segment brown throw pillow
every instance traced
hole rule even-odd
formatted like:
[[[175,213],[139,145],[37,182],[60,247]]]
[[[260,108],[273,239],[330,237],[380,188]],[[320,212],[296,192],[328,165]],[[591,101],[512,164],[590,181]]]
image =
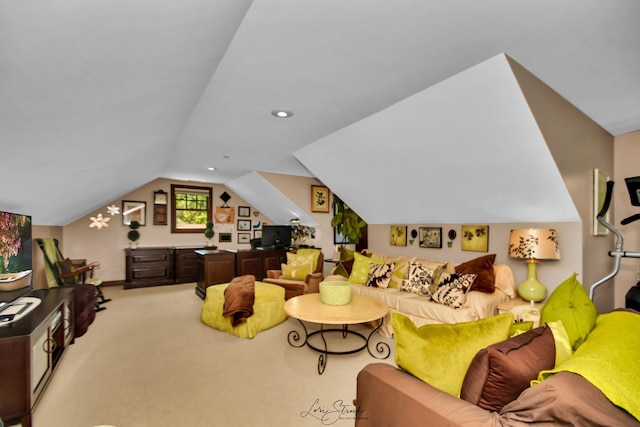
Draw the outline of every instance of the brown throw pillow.
[[[502,342],[490,346],[478,352],[474,358],[465,376],[460,394],[460,398],[487,410],[498,411],[507,404],[518,398],[521,393],[530,386],[530,381],[537,378],[540,371],[554,368],[555,359],[555,345],[551,329],[545,326],[533,329]]]
[[[470,289],[470,291],[478,291],[488,293],[493,293],[495,290],[495,273],[493,267],[493,265],[497,254],[490,254],[463,263],[455,267],[455,272],[458,274],[476,274],[477,276]]]

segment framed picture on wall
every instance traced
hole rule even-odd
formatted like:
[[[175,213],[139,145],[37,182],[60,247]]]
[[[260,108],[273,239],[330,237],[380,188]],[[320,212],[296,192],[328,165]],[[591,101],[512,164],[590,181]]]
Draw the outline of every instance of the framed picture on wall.
[[[609,180],[609,174],[599,169],[594,169],[593,202],[594,200],[593,209],[593,236],[604,236],[609,234],[609,230],[598,222],[597,218],[596,218],[603,206],[606,194],[606,184]],[[604,218],[609,223],[609,212],[608,210],[604,217]]]
[[[330,199],[329,190],[327,186],[323,186],[311,185],[311,212],[330,213]]]
[[[407,246],[407,225],[390,225],[390,245],[395,246]]]
[[[232,233],[218,233],[219,241],[219,242],[224,243],[231,243],[232,241]]]
[[[241,244],[249,244],[251,239],[251,233],[238,233],[238,243]]]
[[[461,249],[464,251],[488,252],[489,244],[489,225],[462,225],[461,230]]]
[[[442,227],[419,227],[419,246],[425,248],[442,248]]]
[[[237,222],[237,227],[238,231],[250,231],[251,229],[251,220],[247,220],[239,219]]]
[[[250,207],[248,206],[238,206],[238,217],[250,217]]]
[[[122,217],[123,225],[130,225],[131,221],[138,221],[141,226],[146,225],[146,202],[140,201],[130,201],[122,200]]]

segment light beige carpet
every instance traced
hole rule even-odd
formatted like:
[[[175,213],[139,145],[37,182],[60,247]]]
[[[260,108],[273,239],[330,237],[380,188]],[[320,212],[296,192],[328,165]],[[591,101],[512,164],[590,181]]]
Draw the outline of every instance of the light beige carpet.
[[[248,340],[221,332],[201,323],[199,318],[202,301],[194,293],[194,284],[186,284],[129,290],[111,287],[105,289],[105,294],[113,300],[107,304],[108,309],[99,313],[85,336],[79,338],[67,351],[34,413],[33,421],[34,427],[89,427],[101,425],[120,427],[197,426],[319,426],[329,421],[336,426],[353,426],[353,415],[337,416],[336,407],[352,411],[356,387],[356,375],[366,364],[377,361],[366,350],[355,355],[329,356],[326,370],[322,376],[317,373],[318,354],[307,347],[295,348],[287,344],[287,335],[293,329],[300,329],[298,320],[290,319]],[[376,334],[374,339],[387,342],[392,348],[391,356],[383,362],[394,364],[393,341]]]

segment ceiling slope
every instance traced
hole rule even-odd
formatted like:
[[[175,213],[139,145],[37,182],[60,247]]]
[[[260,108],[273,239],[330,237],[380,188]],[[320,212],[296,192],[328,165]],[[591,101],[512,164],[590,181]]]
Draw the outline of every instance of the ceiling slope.
[[[552,222],[581,221],[560,174],[522,94],[505,56],[501,54],[471,68],[295,152],[295,156],[370,224],[407,223],[467,223],[471,221],[487,223],[546,221]],[[331,153],[332,162],[326,162],[327,153]]]
[[[272,184],[257,172],[251,172],[226,183],[227,187],[236,193],[264,215],[272,220],[274,224],[285,225],[290,224],[290,219],[297,218],[300,220],[300,224],[312,227],[318,227],[318,222],[309,216],[306,211],[298,206]]]
[[[32,214],[35,225],[64,225],[164,174],[163,167],[169,154],[228,47],[251,2],[247,0],[186,0],[178,2],[165,0],[101,1],[66,0],[62,2],[23,1],[0,1],[0,49],[2,63],[0,69],[0,131],[3,190],[0,194],[0,204],[3,208]]]

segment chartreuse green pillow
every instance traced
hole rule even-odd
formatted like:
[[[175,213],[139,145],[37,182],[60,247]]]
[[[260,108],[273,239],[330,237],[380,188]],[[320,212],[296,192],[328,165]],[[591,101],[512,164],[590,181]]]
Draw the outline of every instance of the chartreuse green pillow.
[[[384,264],[386,260],[380,259],[374,259],[360,254],[354,251],[354,261],[352,269],[348,279],[349,283],[364,285],[367,281],[371,264]]]
[[[313,263],[312,268],[312,272],[316,271],[320,253],[321,252],[319,249],[309,248],[300,248],[297,250],[297,254],[302,255],[310,255],[312,258]]]
[[[488,346],[507,339],[514,319],[514,314],[509,312],[476,321],[451,324],[444,324],[426,325],[418,327],[407,317],[398,313],[393,313],[391,318],[396,346],[396,364],[409,373],[433,386],[458,398],[465,375],[470,364],[477,352]]]
[[[581,284],[577,279],[577,274],[575,273],[556,288],[545,303],[541,311],[541,325],[560,320],[564,326],[574,351],[584,342],[591,331],[595,326],[598,313],[596,308]]]
[[[552,370],[539,372],[538,382],[558,372],[566,371],[578,374],[587,380],[597,388],[614,404],[624,409],[640,421],[640,332],[640,314],[629,311],[614,311],[599,316],[595,326],[588,338],[575,352],[569,359]]]

